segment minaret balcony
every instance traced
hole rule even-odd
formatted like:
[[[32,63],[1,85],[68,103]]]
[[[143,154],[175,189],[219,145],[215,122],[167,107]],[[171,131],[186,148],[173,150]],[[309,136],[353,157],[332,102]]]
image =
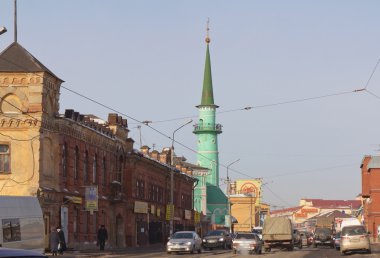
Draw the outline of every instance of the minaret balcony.
[[[207,133],[214,132],[218,134],[222,133],[222,125],[220,124],[196,124],[195,123],[193,132],[194,134]]]

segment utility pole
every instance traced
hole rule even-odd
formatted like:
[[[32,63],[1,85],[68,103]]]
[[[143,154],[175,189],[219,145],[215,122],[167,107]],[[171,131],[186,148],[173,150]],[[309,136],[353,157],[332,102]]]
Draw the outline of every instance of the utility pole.
[[[174,141],[175,134],[178,130],[191,123],[194,120],[190,120],[173,131],[172,137],[171,152],[171,164],[170,183],[170,237],[173,233],[173,228],[174,208],[174,168],[175,170],[174,163],[174,145],[175,139]]]
[[[227,166],[227,193],[228,203],[228,207],[229,223],[229,233],[232,233],[232,225],[231,210],[230,193],[230,184],[229,171],[229,167],[240,160],[240,158],[231,163]]]

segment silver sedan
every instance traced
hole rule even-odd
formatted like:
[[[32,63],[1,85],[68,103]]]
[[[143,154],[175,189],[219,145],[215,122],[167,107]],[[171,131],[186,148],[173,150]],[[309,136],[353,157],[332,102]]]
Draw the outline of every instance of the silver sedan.
[[[201,254],[202,248],[202,241],[198,234],[196,232],[192,231],[178,231],[172,235],[167,243],[166,248],[167,253],[169,254],[173,252],[186,252],[193,253],[196,251]]]

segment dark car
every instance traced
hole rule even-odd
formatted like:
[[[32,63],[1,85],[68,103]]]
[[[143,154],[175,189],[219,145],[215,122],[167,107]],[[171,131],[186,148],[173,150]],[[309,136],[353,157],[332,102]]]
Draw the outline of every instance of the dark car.
[[[334,248],[334,243],[332,230],[329,228],[316,228],[314,234],[313,245],[314,247],[323,246],[328,246],[332,248]]]
[[[230,234],[227,231],[223,230],[212,230],[207,233],[204,237],[202,241],[202,246],[203,244],[204,249],[211,249],[220,247],[226,249],[228,249],[226,248],[232,249],[232,238]]]
[[[293,229],[293,236],[294,246],[299,247],[297,248],[302,249],[303,244],[302,243],[302,238],[300,233],[297,229]]]
[[[0,247],[0,257],[14,257],[33,258],[41,258],[48,257],[36,251],[19,249],[8,248],[4,248]]]

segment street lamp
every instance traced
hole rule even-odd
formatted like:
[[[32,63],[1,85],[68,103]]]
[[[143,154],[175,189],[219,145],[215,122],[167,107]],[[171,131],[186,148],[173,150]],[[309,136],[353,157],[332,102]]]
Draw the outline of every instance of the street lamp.
[[[0,26],[0,35],[6,33],[4,32],[8,32],[7,31],[6,27],[2,26],[1,28]]]
[[[227,190],[228,202],[228,206],[229,222],[229,232],[232,233],[232,224],[231,211],[230,194],[230,180],[228,170],[229,172],[229,167],[240,160],[240,158],[231,163],[227,166]]]
[[[174,196],[174,142],[175,142],[174,138],[175,134],[178,130],[191,123],[194,120],[189,120],[189,121],[179,127],[175,130],[174,130],[172,135],[171,154],[171,165],[170,184],[170,237],[173,233],[173,226],[174,208],[174,200],[173,202]]]

